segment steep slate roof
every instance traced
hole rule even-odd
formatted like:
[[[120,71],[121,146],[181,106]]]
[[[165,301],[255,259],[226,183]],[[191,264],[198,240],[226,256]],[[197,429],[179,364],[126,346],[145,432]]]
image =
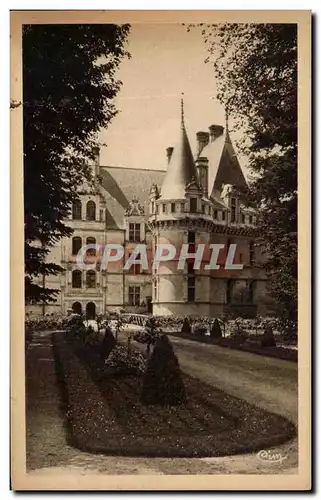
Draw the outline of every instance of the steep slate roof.
[[[221,189],[223,184],[231,184],[237,187],[242,187],[246,186],[246,181],[232,144],[228,133],[225,135],[221,135],[210,143],[201,151],[200,156],[209,158],[209,167],[208,176],[209,194],[216,195]]]
[[[167,170],[165,178],[161,187],[161,199],[184,199],[186,187],[191,181],[193,177],[196,181],[198,179],[198,175],[190,145],[186,131],[184,122],[183,99],[181,102],[181,122],[179,138],[177,143],[174,148]]]
[[[109,166],[105,167],[100,167],[100,173],[102,180],[103,193],[106,200],[107,212],[107,228],[114,228],[124,229],[124,212],[133,198],[137,197],[140,204],[145,208],[145,219],[148,220],[148,208],[150,187],[154,183],[160,185],[164,178],[166,171],[127,168],[123,167],[113,167]]]
[[[178,199],[185,197],[185,187],[194,175],[197,180],[197,174],[195,164],[186,132],[183,119],[182,119],[179,144],[175,147],[167,170],[153,170],[108,166],[100,166],[100,174],[102,178],[102,186],[107,208],[107,227],[111,229],[124,229],[124,213],[135,196],[145,210],[145,220],[148,221],[148,209],[150,188],[153,183],[162,186],[161,198]],[[237,186],[243,186],[247,184],[236,155],[228,133],[220,136],[207,145],[201,152],[200,156],[208,158],[209,162],[208,178],[209,195],[217,208],[227,208],[220,195],[222,184],[231,184]]]

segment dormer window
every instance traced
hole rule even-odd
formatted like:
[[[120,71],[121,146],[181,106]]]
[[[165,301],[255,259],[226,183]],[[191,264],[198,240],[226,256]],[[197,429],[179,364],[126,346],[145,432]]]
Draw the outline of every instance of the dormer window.
[[[197,211],[197,198],[191,198],[190,201],[190,212],[192,213],[196,213]]]
[[[134,242],[139,242],[140,240],[140,223],[129,223],[129,241]]]

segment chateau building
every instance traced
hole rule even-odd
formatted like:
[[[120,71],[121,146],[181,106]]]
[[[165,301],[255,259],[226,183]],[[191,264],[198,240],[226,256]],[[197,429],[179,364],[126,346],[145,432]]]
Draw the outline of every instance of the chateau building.
[[[72,237],[63,239],[51,250],[48,260],[59,264],[65,269],[61,275],[46,277],[46,286],[59,290],[56,303],[26,307],[28,311],[38,314],[73,311],[86,313],[87,317],[92,318],[97,314],[121,309],[138,312],[152,312],[158,315],[194,315],[223,316],[226,312],[238,309],[249,315],[267,313],[266,278],[261,266],[260,249],[255,245],[256,223],[255,211],[245,207],[239,195],[239,189],[245,186],[246,182],[228,132],[220,125],[211,125],[208,132],[197,132],[197,151],[193,155],[185,127],[182,100],[178,142],[166,150],[167,170],[135,169],[100,165],[98,149],[93,168],[98,180],[95,189],[84,188],[79,201],[73,205],[69,224],[74,230]],[[201,242],[207,247],[213,244],[224,245],[218,256],[219,269],[205,269],[210,257],[206,251],[200,269],[194,269],[192,257],[188,257],[183,268],[178,270],[177,259],[160,263],[158,269],[143,269],[140,264],[133,265],[127,270],[123,270],[124,263],[138,243],[145,243],[152,256],[158,244],[172,243],[178,251],[187,243],[189,253],[195,252]],[[92,263],[91,270],[80,269],[75,258],[82,247],[89,244],[104,246],[111,243],[123,245],[125,250],[122,260],[104,270],[94,248],[87,252],[87,261]],[[224,264],[230,244],[236,244],[234,263],[242,264],[244,269],[225,269]]]

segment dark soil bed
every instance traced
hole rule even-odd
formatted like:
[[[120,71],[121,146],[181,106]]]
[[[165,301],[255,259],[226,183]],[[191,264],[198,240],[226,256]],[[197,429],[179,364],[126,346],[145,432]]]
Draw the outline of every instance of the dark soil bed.
[[[261,410],[191,377],[184,375],[184,381],[187,393],[187,404],[174,407],[144,406],[140,403],[140,395],[142,379],[137,377],[102,376],[99,367],[99,359],[95,350],[74,348],[61,334],[53,334],[54,346],[59,376],[64,382],[64,390],[68,403],[67,417],[73,444],[83,450],[111,455],[178,457],[221,456],[250,452],[283,443],[295,435],[295,427],[284,418]]]
[[[252,339],[242,342],[233,338],[212,338],[208,336],[193,334],[187,334],[179,332],[171,332],[170,335],[198,342],[220,346],[252,353],[286,360],[296,362],[298,361],[298,355],[297,350],[277,346],[275,347],[261,347],[260,343],[260,339]]]

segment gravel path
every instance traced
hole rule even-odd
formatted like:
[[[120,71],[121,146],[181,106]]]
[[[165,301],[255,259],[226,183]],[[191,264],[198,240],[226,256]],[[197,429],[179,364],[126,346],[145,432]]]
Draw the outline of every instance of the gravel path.
[[[57,384],[50,332],[37,332],[27,350],[26,362],[27,373],[27,470],[32,475],[93,474],[263,474],[297,473],[297,444],[296,440],[270,451],[270,454],[277,453],[286,458],[280,462],[270,462],[261,459],[255,454],[216,458],[188,459],[137,458],[94,455],[77,450],[68,443],[60,397],[60,392]],[[183,370],[225,390],[231,394],[283,415],[296,423],[297,413],[296,364],[241,352],[201,344],[173,337],[172,340]]]

